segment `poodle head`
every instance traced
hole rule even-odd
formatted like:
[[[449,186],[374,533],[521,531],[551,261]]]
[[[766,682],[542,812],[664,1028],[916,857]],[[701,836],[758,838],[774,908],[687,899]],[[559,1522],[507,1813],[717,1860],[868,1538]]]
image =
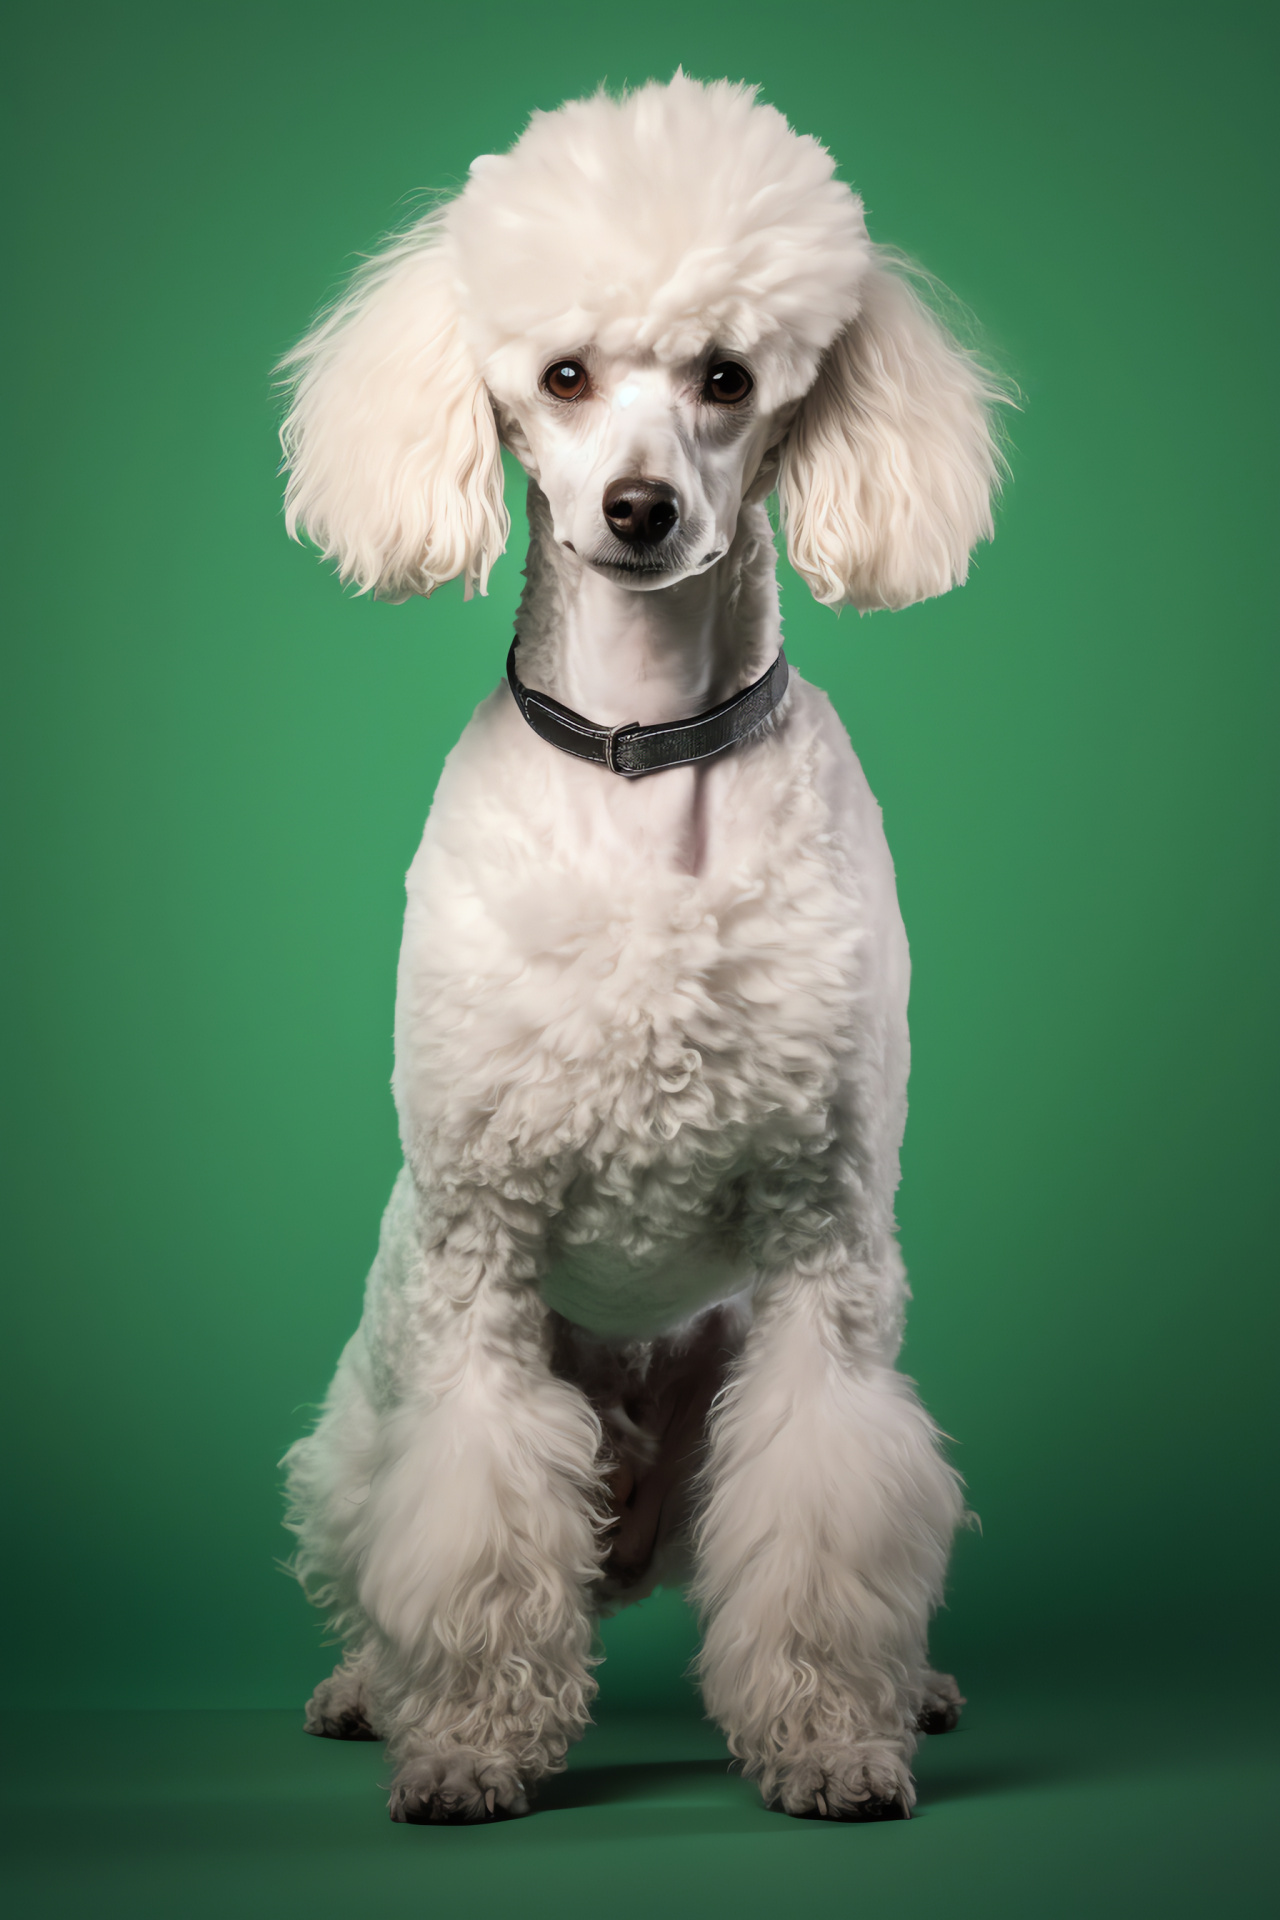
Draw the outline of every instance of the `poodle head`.
[[[732,541],[741,504],[778,488],[792,561],[824,603],[901,606],[963,580],[972,544],[990,532],[990,497],[998,474],[988,415],[997,392],[869,242],[859,198],[834,176],[832,157],[744,87],[676,77],[615,100],[603,93],[536,116],[510,153],[476,160],[464,191],[381,253],[286,363],[294,377],[293,407],[284,429],[290,532],[302,526],[359,586],[399,599],[459,574],[481,590],[509,529],[502,498],[501,445],[506,444],[547,496],[555,538],[589,566],[636,591],[661,588],[717,563]]]

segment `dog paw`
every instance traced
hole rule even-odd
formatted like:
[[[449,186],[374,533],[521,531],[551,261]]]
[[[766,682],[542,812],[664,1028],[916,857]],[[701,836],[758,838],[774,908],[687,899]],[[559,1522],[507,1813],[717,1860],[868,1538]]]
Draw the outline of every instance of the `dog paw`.
[[[384,1737],[373,1728],[363,1711],[358,1708],[347,1708],[338,1713],[327,1713],[313,1717],[309,1712],[305,1725],[305,1731],[318,1737],[343,1740],[378,1742]]]
[[[502,1764],[488,1764],[471,1756],[440,1756],[416,1759],[402,1768],[392,1784],[388,1807],[392,1822],[412,1824],[474,1824],[519,1817],[529,1813],[529,1803],[522,1785]]]
[[[916,1723],[918,1731],[927,1735],[935,1735],[951,1731],[958,1724],[965,1697],[961,1695],[953,1676],[929,1671],[924,1677],[925,1682],[921,1704]]]
[[[377,1741],[383,1737],[372,1724],[365,1690],[357,1675],[345,1667],[340,1667],[328,1679],[319,1685],[309,1700],[305,1711],[304,1730],[315,1737],[359,1741]]]
[[[779,1792],[777,1804],[793,1817],[844,1822],[873,1822],[910,1819],[915,1800],[915,1785],[904,1762],[888,1748],[856,1749],[809,1756],[791,1766]]]

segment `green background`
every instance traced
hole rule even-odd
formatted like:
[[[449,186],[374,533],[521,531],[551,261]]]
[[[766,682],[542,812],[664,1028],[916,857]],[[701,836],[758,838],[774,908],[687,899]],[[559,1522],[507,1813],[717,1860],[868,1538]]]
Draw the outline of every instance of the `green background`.
[[[1210,1727],[1235,1702],[1224,1751],[1262,1714],[1254,1672],[1273,1575],[1274,852],[1275,220],[1270,140],[1275,35],[1263,5],[798,3],[622,7],[229,2],[178,6],[50,5],[23,13],[7,39],[16,199],[5,322],[18,432],[7,465],[8,1089],[7,1704],[57,1732],[35,1798],[45,1805],[75,1723],[46,1709],[97,1710],[103,1776],[122,1766],[111,1730],[133,1709],[296,1709],[325,1665],[315,1620],[281,1574],[277,1458],[306,1421],[352,1324],[398,1152],[387,1079],[402,883],[445,751],[500,671],[520,578],[517,536],[484,601],[379,606],[353,599],[282,533],[270,369],[344,271],[430,189],[457,186],[474,154],[510,144],[532,106],[673,70],[746,78],[831,150],[866,200],[873,234],[917,256],[970,306],[1022,395],[997,537],[960,593],[900,615],[835,619],[784,578],[790,658],[834,696],[885,810],[915,962],[914,1069],[900,1218],[916,1295],[905,1360],[949,1434],[984,1530],[962,1538],[937,1649],[975,1696],[1008,1704],[992,1795],[1056,1775],[1052,1756],[1127,1745],[1137,1724]],[[803,1886],[796,1834],[825,1849],[858,1842],[897,1911],[932,1885],[917,1853],[957,1821],[936,1873],[986,1912],[1077,1912],[1060,1864],[1100,1832],[1092,1813],[1038,1849],[1010,1815],[990,1828],[1034,1856],[1037,1897],[982,1879],[982,1780],[909,1829],[790,1833],[783,1887]],[[665,1598],[614,1626],[605,1711],[687,1713],[688,1617]],[[536,1851],[566,1809],[500,1835],[428,1835],[500,1907],[509,1869],[539,1912]],[[377,1757],[303,1743],[279,1764],[352,1784],[354,1820],[377,1822]],[[1158,1887],[1124,1846],[1153,1827],[1118,1820],[1106,1886]],[[1224,1781],[1184,1730],[1185,1777],[1160,1816]],[[671,1853],[671,1870],[711,1911],[733,1876]],[[853,1856],[825,1853],[809,1891],[834,1898]],[[187,1882],[155,1897],[157,1912],[205,1911]],[[1159,1899],[1178,1907],[1200,1883],[1179,1866]],[[271,1803],[273,1768],[249,1778],[242,1808]],[[36,1876],[29,1911],[74,1899]],[[116,1864],[140,1909],[139,1852]],[[1072,1735],[1064,1702],[1096,1701]],[[774,1884],[751,1870],[734,1904]],[[554,1885],[601,1890],[587,1867]]]

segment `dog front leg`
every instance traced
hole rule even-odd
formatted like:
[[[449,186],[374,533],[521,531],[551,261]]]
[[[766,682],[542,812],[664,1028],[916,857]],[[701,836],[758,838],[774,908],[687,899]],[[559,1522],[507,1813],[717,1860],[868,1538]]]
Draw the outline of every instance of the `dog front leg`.
[[[545,1308],[528,1278],[515,1277],[500,1234],[472,1230],[461,1246],[461,1231],[426,1253],[414,1310],[417,1361],[397,1405],[383,1419],[378,1458],[361,1521],[360,1606],[373,1628],[373,1698],[396,1768],[390,1800],[392,1819],[411,1822],[479,1820],[527,1810],[526,1790],[537,1777],[562,1768],[567,1745],[583,1731],[592,1695],[588,1589],[599,1573],[599,1422],[582,1393],[550,1372]]]
[[[712,1424],[696,1588],[707,1623],[700,1671],[706,1704],[767,1799],[795,1814],[846,1819],[905,1817],[915,1800],[909,1765],[927,1687],[926,1626],[940,1595],[951,1537],[962,1508],[956,1478],[938,1451],[936,1433],[908,1381],[891,1368],[876,1333],[877,1303],[896,1282],[836,1250],[779,1275],[763,1290],[742,1360]]]

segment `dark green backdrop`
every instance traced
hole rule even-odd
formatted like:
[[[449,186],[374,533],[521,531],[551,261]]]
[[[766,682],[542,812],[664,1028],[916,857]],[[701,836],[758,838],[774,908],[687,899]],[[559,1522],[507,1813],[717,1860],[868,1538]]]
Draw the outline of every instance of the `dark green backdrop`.
[[[315,1622],[272,1561],[282,1551],[275,1461],[305,1420],[351,1327],[398,1149],[387,1081],[402,882],[445,751],[500,670],[519,579],[518,539],[485,601],[379,606],[352,599],[281,530],[269,369],[349,263],[407,211],[412,190],[459,183],[474,153],[508,145],[532,106],[673,69],[747,78],[832,150],[867,200],[873,233],[916,254],[972,307],[1024,396],[998,535],[963,592],[902,615],[835,619],[785,582],[791,658],[834,696],[885,808],[915,960],[915,1066],[901,1217],[916,1292],[906,1362],[950,1434],[985,1530],[961,1542],[942,1648],[963,1674],[1110,1657],[1138,1665],[1251,1646],[1265,1593],[1273,1084],[1271,897],[1275,279],[1266,185],[1269,46],[1262,7],[922,0],[626,8],[314,3],[32,8],[10,39],[19,206],[7,308],[20,433],[7,470],[12,985],[6,1386],[9,1705],[296,1705],[322,1669]],[[613,1701],[677,1699],[689,1627],[663,1602],[617,1628]]]

